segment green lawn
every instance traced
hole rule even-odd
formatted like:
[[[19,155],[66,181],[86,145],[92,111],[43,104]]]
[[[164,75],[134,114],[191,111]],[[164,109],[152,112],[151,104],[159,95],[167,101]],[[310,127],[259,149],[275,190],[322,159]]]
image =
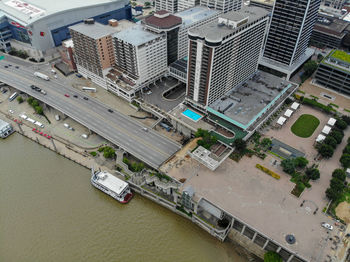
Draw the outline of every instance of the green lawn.
[[[300,116],[293,125],[292,124],[291,130],[294,134],[300,137],[305,138],[310,137],[313,133],[320,123],[319,119],[311,115],[305,114],[304,114]]]

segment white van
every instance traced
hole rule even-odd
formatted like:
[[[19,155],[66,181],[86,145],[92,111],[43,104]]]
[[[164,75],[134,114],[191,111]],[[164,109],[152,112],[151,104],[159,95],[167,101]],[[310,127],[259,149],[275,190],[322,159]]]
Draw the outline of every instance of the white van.
[[[88,137],[88,135],[86,134],[82,134],[81,137],[85,139],[89,138]]]
[[[64,127],[69,128],[70,127],[69,124],[65,123],[64,122]]]
[[[55,115],[56,122],[57,121],[61,120],[60,119],[60,116],[59,115]]]

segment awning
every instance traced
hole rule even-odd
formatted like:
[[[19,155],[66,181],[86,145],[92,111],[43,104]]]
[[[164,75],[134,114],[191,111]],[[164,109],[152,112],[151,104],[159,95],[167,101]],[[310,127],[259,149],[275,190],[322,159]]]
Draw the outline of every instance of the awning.
[[[282,126],[285,122],[286,120],[286,118],[281,116],[278,120],[277,123],[278,124]]]
[[[296,102],[294,102],[291,107],[294,111],[295,110],[299,107],[300,104]]]
[[[320,133],[316,139],[316,142],[322,142],[326,137],[323,135],[321,134]]]
[[[326,135],[330,133],[331,129],[331,127],[330,127],[326,125],[325,125],[322,131],[322,133],[326,134]]]
[[[336,119],[332,118],[329,119],[327,124],[330,126],[334,126],[335,122],[336,124]]]
[[[288,108],[284,114],[284,116],[290,117],[293,113],[293,111],[289,109]]]

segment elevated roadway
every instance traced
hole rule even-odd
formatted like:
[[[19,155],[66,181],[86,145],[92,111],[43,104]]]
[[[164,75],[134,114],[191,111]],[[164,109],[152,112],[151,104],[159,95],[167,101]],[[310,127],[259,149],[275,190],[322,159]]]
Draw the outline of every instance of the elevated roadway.
[[[0,81],[28,94],[63,113],[102,137],[125,150],[150,166],[156,169],[182,147],[181,145],[163,136],[125,115],[115,110],[112,113],[108,111],[109,107],[105,105],[96,99],[89,97],[85,100],[85,94],[71,87],[64,86],[59,80],[53,78],[48,81],[43,80],[34,76],[34,69],[16,64],[12,61],[0,60]],[[46,91],[48,95],[44,95],[30,88],[31,85],[35,85]],[[64,97],[66,93],[71,97]],[[79,97],[75,99],[74,95]]]

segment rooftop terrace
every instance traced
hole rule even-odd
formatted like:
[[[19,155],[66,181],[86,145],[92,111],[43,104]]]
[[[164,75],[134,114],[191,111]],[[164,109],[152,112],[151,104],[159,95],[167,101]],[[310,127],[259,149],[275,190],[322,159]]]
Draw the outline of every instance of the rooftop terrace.
[[[332,52],[330,56],[331,57],[344,62],[349,63],[350,63],[350,54],[344,51],[338,50],[336,50]]]

